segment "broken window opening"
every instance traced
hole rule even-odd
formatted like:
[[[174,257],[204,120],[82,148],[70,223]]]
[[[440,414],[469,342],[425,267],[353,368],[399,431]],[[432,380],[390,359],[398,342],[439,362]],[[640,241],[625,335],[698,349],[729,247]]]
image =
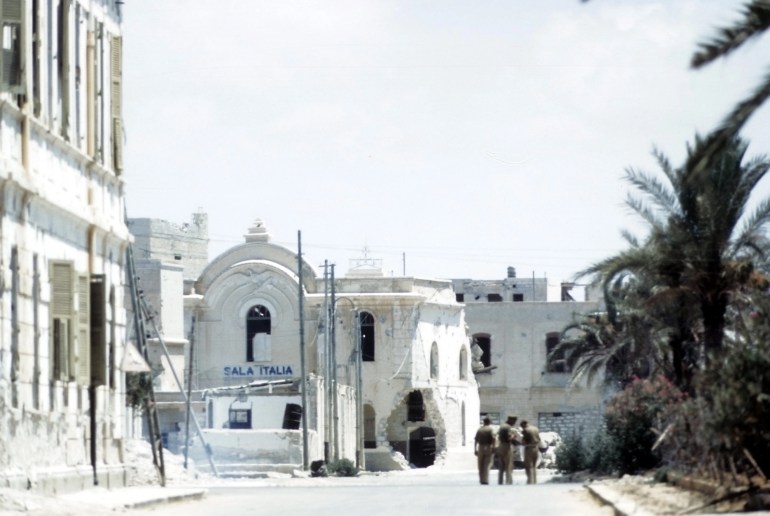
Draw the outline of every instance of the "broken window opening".
[[[271,315],[269,309],[262,305],[256,305],[250,308],[246,316],[246,362],[265,362],[271,360]]]
[[[489,367],[492,365],[491,358],[491,337],[488,335],[478,335],[474,337],[474,342],[478,345],[482,352],[478,360],[482,363],[484,367]]]
[[[546,334],[546,349],[547,359],[546,371],[550,373],[569,373],[569,368],[566,361],[564,352],[563,350],[555,351],[560,342],[561,334],[558,332],[550,332]]]

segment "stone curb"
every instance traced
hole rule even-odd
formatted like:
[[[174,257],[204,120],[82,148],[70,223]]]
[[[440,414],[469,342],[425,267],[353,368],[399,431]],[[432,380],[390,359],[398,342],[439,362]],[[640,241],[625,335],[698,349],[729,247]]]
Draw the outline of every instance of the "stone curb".
[[[207,495],[207,489],[195,488],[163,487],[157,486],[138,486],[136,487],[128,487],[111,490],[94,489],[62,495],[64,499],[96,505],[105,505],[114,508],[136,509],[188,500],[198,500]]]
[[[587,484],[584,486],[589,492],[589,493],[602,503],[613,507],[614,511],[617,516],[654,516],[654,514],[643,509],[630,500],[626,499],[621,495],[611,488],[606,486],[594,484]]]
[[[146,508],[152,506],[189,500],[199,500],[206,496],[208,490],[202,489],[188,489],[182,490],[171,488],[158,488],[159,492],[169,490],[160,496],[150,496],[144,499],[122,504],[124,508],[131,509]]]

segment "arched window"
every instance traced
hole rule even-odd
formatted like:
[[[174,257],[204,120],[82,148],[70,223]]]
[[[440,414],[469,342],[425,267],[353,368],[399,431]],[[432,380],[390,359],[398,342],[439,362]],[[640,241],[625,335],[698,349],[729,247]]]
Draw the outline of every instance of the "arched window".
[[[270,338],[271,330],[271,316],[269,311],[264,305],[255,305],[248,310],[246,317],[246,362],[265,362],[271,360],[271,342]]]
[[[375,361],[375,320],[373,315],[368,312],[360,312],[359,316],[360,342],[363,361]]]
[[[460,380],[467,380],[468,362],[468,355],[466,347],[463,345],[460,351],[459,364],[459,376]]]
[[[439,375],[439,355],[437,343],[433,342],[431,347],[430,360],[430,379],[438,379]]]

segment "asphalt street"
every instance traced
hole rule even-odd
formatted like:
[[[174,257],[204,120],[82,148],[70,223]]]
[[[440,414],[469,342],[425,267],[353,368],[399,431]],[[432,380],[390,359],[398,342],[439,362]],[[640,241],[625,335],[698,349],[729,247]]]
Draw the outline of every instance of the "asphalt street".
[[[251,480],[219,480],[204,487],[209,491],[202,500],[180,502],[131,511],[135,515],[154,514],[196,516],[209,516],[213,514],[246,515],[298,515],[302,516],[361,515],[498,515],[520,513],[528,516],[547,515],[573,516],[590,515],[611,515],[612,510],[597,503],[580,484],[550,482],[550,475],[544,471],[540,485],[526,486],[522,470],[515,471],[513,485],[480,485],[474,471],[450,472],[426,469],[382,474],[368,474],[353,478],[282,478]]]

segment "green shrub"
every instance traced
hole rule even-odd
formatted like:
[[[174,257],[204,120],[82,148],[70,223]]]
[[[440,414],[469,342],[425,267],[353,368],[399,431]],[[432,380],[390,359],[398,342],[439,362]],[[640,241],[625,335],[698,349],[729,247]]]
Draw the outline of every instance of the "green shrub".
[[[604,418],[608,436],[613,442],[617,469],[620,474],[632,473],[655,468],[661,463],[660,453],[652,448],[658,436],[652,429],[662,431],[672,419],[684,401],[684,394],[663,376],[652,379],[636,379],[621,392],[614,396],[608,403]]]
[[[685,468],[715,477],[734,471],[752,476],[758,473],[757,468],[766,474],[770,469],[770,338],[752,338],[750,334],[744,342],[733,342],[724,355],[696,378],[697,398],[690,400],[684,405],[676,423],[676,433],[664,444],[668,461]]]
[[[139,409],[144,408],[146,402],[150,399],[150,395],[152,390],[152,379],[149,373],[142,372],[140,373],[127,373],[125,378],[126,384],[126,401],[127,405],[135,409]]]
[[[573,473],[587,469],[586,453],[583,443],[582,438],[576,434],[572,434],[564,439],[555,452],[555,465],[557,470],[562,473]]]
[[[355,465],[351,460],[344,458],[328,464],[328,472],[333,475],[347,477],[353,477],[358,475],[358,471]]]
[[[595,434],[586,447],[587,458],[586,459],[586,466],[591,472],[608,475],[613,473],[618,470],[618,454],[615,441],[603,430]]]

